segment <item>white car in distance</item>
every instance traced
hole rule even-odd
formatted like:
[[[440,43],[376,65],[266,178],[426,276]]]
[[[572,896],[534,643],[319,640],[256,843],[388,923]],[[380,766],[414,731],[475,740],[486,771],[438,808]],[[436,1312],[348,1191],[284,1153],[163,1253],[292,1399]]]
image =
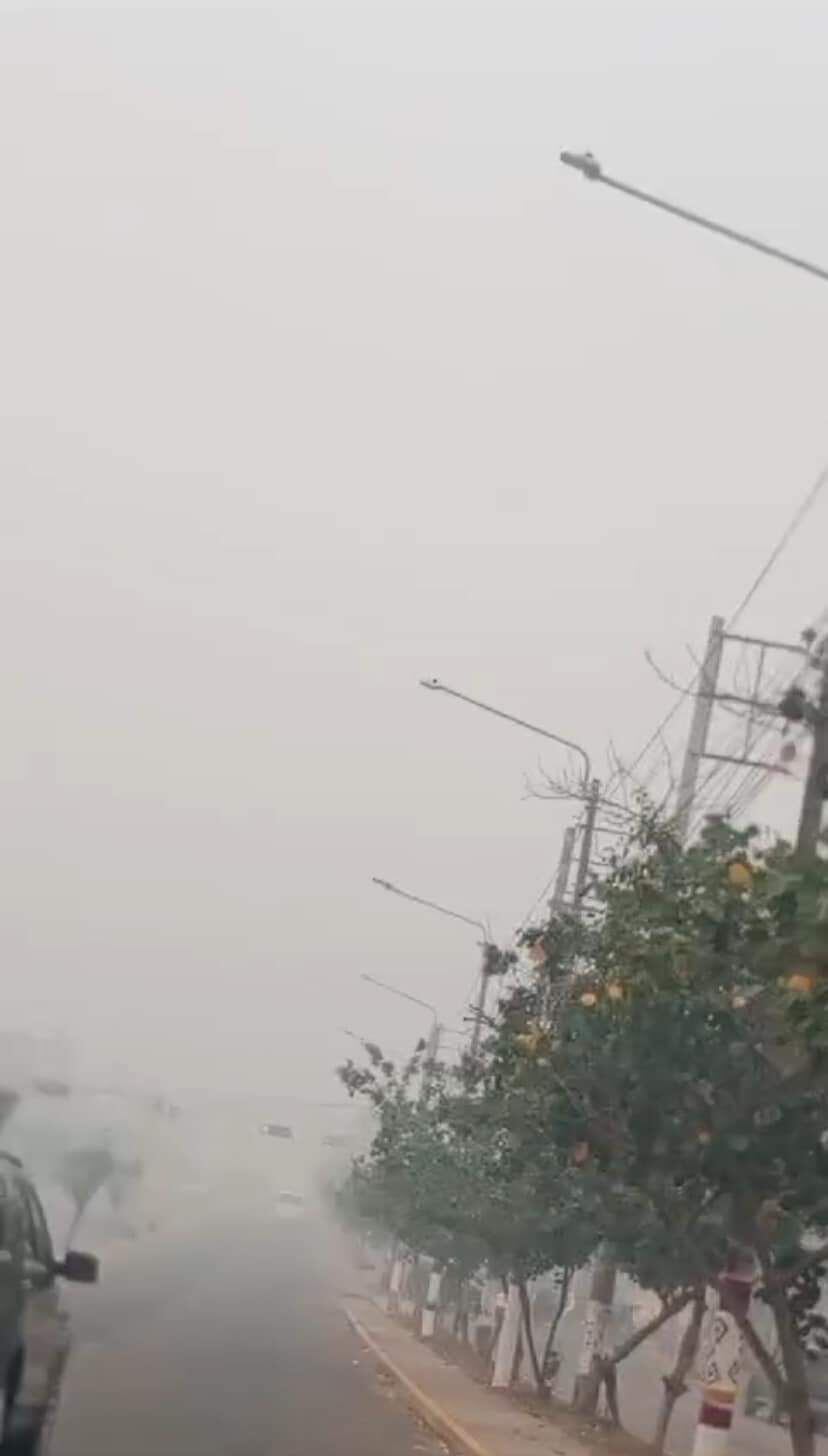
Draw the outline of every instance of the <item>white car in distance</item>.
[[[301,1194],[288,1190],[281,1190],[277,1196],[276,1205],[277,1217],[283,1221],[295,1221],[304,1217],[307,1212],[306,1200]]]

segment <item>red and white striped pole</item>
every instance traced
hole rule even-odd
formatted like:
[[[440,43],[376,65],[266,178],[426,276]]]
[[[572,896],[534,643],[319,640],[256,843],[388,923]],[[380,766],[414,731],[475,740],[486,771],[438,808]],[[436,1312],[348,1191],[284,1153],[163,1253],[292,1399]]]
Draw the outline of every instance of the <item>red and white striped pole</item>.
[[[700,1360],[702,1398],[691,1456],[721,1456],[727,1450],[737,1398],[743,1351],[743,1339],[738,1321],[748,1315],[754,1276],[754,1258],[748,1250],[734,1249],[728,1261],[728,1266],[718,1281],[718,1306],[712,1313]]]

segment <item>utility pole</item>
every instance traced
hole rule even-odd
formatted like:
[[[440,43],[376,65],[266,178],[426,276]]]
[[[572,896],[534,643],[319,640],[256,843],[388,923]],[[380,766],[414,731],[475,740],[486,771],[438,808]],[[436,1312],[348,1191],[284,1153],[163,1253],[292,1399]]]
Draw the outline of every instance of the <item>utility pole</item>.
[[[580,902],[586,891],[595,826],[595,822],[600,798],[600,782],[596,779],[592,779],[586,798],[586,806],[579,859],[574,891],[575,905],[579,908]]]
[[[503,960],[500,950],[493,943],[487,942],[483,944],[483,954],[477,996],[473,1012],[473,1025],[469,1053],[473,1060],[478,1055],[485,1013],[485,1008],[489,982],[492,977],[502,972]]]
[[[603,1241],[599,1247],[593,1263],[574,1393],[575,1408],[583,1414],[594,1414],[597,1408],[600,1386],[597,1360],[604,1352],[612,1316],[617,1270],[610,1246]],[[575,889],[575,910],[580,913],[582,899],[586,890],[595,823],[600,796],[600,782],[594,779],[590,785],[584,824]]]
[[[554,913],[558,913],[564,907],[574,853],[574,848],[576,832],[574,826],[568,826],[564,832],[564,836],[550,903],[550,910]]]
[[[796,846],[798,854],[804,858],[812,858],[816,856],[822,821],[823,805],[828,792],[828,638],[824,638],[818,650],[819,689],[816,703],[811,715],[812,736],[812,749],[801,808]]]
[[[761,696],[767,653],[781,651],[811,659],[810,647],[726,631],[722,617],[714,617],[711,622],[706,651],[699,678],[695,704],[676,801],[675,822],[680,839],[685,842],[690,832],[701,760],[709,760],[745,768],[758,768],[770,773],[786,773],[784,766],[753,757],[759,722],[778,715],[796,720],[795,714],[786,711],[784,698],[781,703],[763,700]],[[740,755],[715,752],[707,747],[713,710],[716,703],[732,704],[746,710],[744,744]],[[731,642],[757,650],[758,654],[749,695],[719,691],[719,679],[724,645]],[[809,706],[803,697],[801,717],[815,728],[818,711]],[[821,757],[823,772],[828,758],[827,753]],[[807,632],[804,637],[807,644],[811,639]]]
[[[698,683],[698,687],[677,796],[675,820],[678,833],[682,842],[686,838],[701,761],[706,749],[723,650],[725,621],[721,616],[714,616],[711,621],[706,649]]]
[[[425,1102],[429,1092],[433,1078],[433,1069],[439,1057],[440,1044],[443,1028],[440,1022],[435,1018],[432,1023],[427,1040],[424,1053],[421,1076],[420,1101]]]

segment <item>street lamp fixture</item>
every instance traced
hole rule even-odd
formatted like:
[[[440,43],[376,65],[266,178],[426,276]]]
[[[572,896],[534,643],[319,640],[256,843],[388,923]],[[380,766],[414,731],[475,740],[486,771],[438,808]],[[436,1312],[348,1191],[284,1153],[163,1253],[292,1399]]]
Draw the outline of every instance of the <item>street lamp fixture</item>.
[[[828,282],[828,270],[747,234],[657,196],[606,174],[598,160],[589,152],[562,151],[559,160],[566,166],[581,173],[587,180],[597,182],[731,241],[808,273]]]

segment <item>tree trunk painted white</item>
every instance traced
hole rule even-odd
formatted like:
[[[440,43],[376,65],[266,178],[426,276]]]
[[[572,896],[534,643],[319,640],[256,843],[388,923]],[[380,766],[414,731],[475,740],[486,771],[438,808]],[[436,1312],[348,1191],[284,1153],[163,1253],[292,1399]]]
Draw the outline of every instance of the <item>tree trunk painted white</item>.
[[[731,1428],[737,1400],[743,1357],[743,1337],[733,1311],[747,1317],[750,1303],[753,1271],[753,1259],[738,1260],[734,1255],[731,1261],[733,1265],[719,1280],[719,1300],[703,1334],[699,1365],[702,1388],[702,1397],[691,1456],[723,1456],[730,1444]]]
[[[394,1261],[392,1267],[388,1293],[387,1305],[388,1311],[397,1311],[404,1269],[404,1261],[398,1257]]]
[[[426,1301],[422,1314],[422,1338],[432,1338],[435,1332],[436,1320],[436,1313],[439,1301],[442,1276],[439,1271],[432,1270],[429,1277]]]
[[[405,1263],[400,1291],[399,1305],[400,1311],[405,1318],[413,1317],[415,1307],[412,1295],[412,1289],[417,1260],[409,1258]]]
[[[582,1345],[579,1355],[577,1371],[579,1376],[588,1376],[592,1369],[593,1356],[605,1353],[607,1342],[607,1336],[612,1315],[612,1307],[598,1300],[589,1299],[586,1305]]]
[[[493,1388],[507,1388],[511,1385],[512,1371],[520,1332],[521,1310],[518,1286],[510,1280],[504,1317],[498,1338],[491,1384]]]

